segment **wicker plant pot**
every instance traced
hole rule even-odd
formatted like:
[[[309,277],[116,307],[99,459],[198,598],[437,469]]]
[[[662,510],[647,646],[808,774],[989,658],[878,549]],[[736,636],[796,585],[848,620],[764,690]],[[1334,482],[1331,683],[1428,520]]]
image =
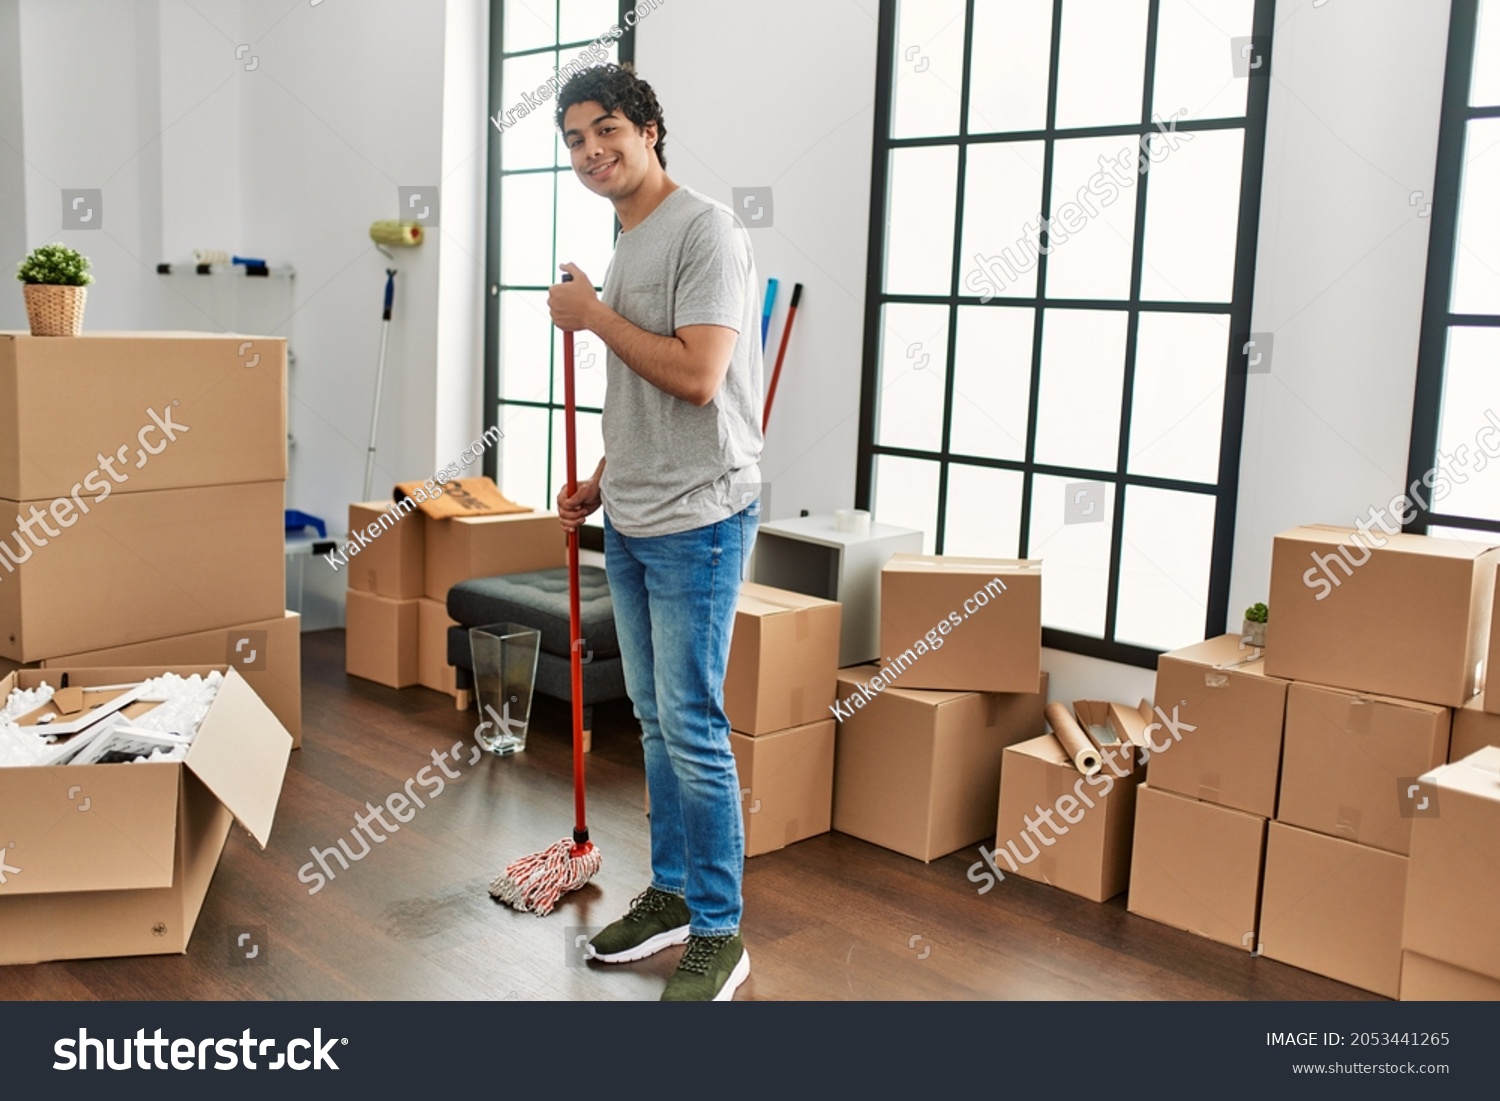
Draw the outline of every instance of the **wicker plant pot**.
[[[38,284],[25,284],[23,287],[31,334],[35,336],[78,336],[81,331],[87,290],[85,286]]]

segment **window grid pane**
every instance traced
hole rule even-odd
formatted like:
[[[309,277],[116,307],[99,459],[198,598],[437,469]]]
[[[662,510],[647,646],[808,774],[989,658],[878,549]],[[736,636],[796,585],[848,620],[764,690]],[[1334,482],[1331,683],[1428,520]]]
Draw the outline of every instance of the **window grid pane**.
[[[545,288],[554,281],[560,261],[575,262],[599,285],[612,252],[616,223],[610,207],[585,193],[575,178],[553,121],[553,99],[540,110],[514,114],[496,138],[499,156],[490,159],[498,193],[498,277],[489,301],[497,330],[491,379],[505,442],[497,450],[496,479],[504,493],[521,502],[549,508],[564,475],[562,335],[549,322]],[[580,44],[594,40],[622,20],[625,7],[616,0],[584,0],[559,6],[555,0],[506,0],[501,6],[500,48],[490,59],[500,75],[501,102],[492,106],[501,115],[555,76],[559,68],[581,56]],[[598,459],[599,410],[603,401],[605,348],[585,333],[575,343],[580,431],[579,467],[591,472]],[[609,45],[609,61],[631,60],[632,36]]]
[[[1494,0],[1453,0],[1435,185],[1439,196],[1457,196],[1457,206],[1450,221],[1434,223],[1421,337],[1408,484],[1424,483],[1427,488],[1414,494],[1417,513],[1405,528],[1421,533],[1493,543],[1500,534],[1500,396],[1500,282],[1493,269],[1500,260],[1500,223],[1487,199],[1500,179],[1500,119],[1493,114],[1500,101],[1500,4]],[[1439,224],[1452,228],[1439,236]]]
[[[883,166],[872,199],[885,211],[870,253],[875,293],[867,306],[866,376],[875,389],[864,402],[859,501],[882,521],[919,527],[937,553],[1041,556],[1049,562],[1042,619],[1052,644],[1147,665],[1157,649],[1195,640],[1227,617],[1228,545],[1220,526],[1232,516],[1245,376],[1233,370],[1231,334],[1248,326],[1254,241],[1240,220],[1246,201],[1258,201],[1259,181],[1245,180],[1245,164],[1264,141],[1266,90],[1249,73],[1235,74],[1232,39],[1271,28],[1268,0],[1066,0],[1056,27],[1051,0],[973,5],[972,57],[926,55],[953,86],[944,97],[914,84],[916,62],[901,56],[912,28],[963,39],[962,23],[914,0],[897,3],[887,125],[876,127]],[[1142,610],[1168,599],[1156,560],[1174,555],[1190,580],[1156,624]],[[914,391],[916,358],[945,338],[953,366],[928,361],[930,388]],[[1161,551],[1164,516],[1184,526],[1184,545]],[[936,318],[917,339],[890,320],[924,314]]]

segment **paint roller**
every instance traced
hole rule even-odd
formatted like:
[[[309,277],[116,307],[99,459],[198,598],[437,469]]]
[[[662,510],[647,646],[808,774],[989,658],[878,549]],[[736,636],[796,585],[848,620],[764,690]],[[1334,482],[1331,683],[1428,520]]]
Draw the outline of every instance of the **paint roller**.
[[[396,247],[415,247],[423,242],[423,229],[421,225],[396,221],[377,221],[371,224],[369,232],[371,240],[379,246]]]
[[[1102,763],[1099,751],[1066,707],[1053,701],[1046,706],[1044,714],[1055,735],[1078,770],[1086,776],[1091,776],[1100,770]]]
[[[365,473],[363,500],[370,500],[372,496],[377,434],[388,340],[394,304],[396,267],[387,267],[382,316],[382,332],[377,367],[371,424]],[[370,226],[369,235],[376,248],[394,263],[390,247],[415,247],[423,242],[423,228],[418,225],[396,221],[376,221]]]

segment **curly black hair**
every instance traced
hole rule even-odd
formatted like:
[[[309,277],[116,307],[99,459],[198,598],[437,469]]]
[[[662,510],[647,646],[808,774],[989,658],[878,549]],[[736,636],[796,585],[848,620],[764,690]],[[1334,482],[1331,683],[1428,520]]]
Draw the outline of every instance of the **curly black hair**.
[[[650,85],[637,76],[633,65],[608,63],[581,70],[569,78],[559,91],[555,116],[556,125],[561,132],[567,110],[578,103],[599,102],[609,112],[619,111],[641,130],[651,123],[656,123],[657,135],[655,151],[662,168],[666,168],[665,142],[667,131],[662,110]]]

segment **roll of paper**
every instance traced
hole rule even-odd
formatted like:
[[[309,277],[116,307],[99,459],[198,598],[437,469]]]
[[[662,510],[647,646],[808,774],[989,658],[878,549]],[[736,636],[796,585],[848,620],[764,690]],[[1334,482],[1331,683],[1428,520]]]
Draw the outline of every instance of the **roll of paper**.
[[[871,518],[869,511],[854,509],[841,509],[835,511],[835,530],[842,532],[861,534],[869,534]]]
[[[1089,777],[1101,769],[1101,758],[1098,750],[1071,713],[1063,704],[1053,702],[1047,705],[1044,714],[1058,740],[1079,771]]]

